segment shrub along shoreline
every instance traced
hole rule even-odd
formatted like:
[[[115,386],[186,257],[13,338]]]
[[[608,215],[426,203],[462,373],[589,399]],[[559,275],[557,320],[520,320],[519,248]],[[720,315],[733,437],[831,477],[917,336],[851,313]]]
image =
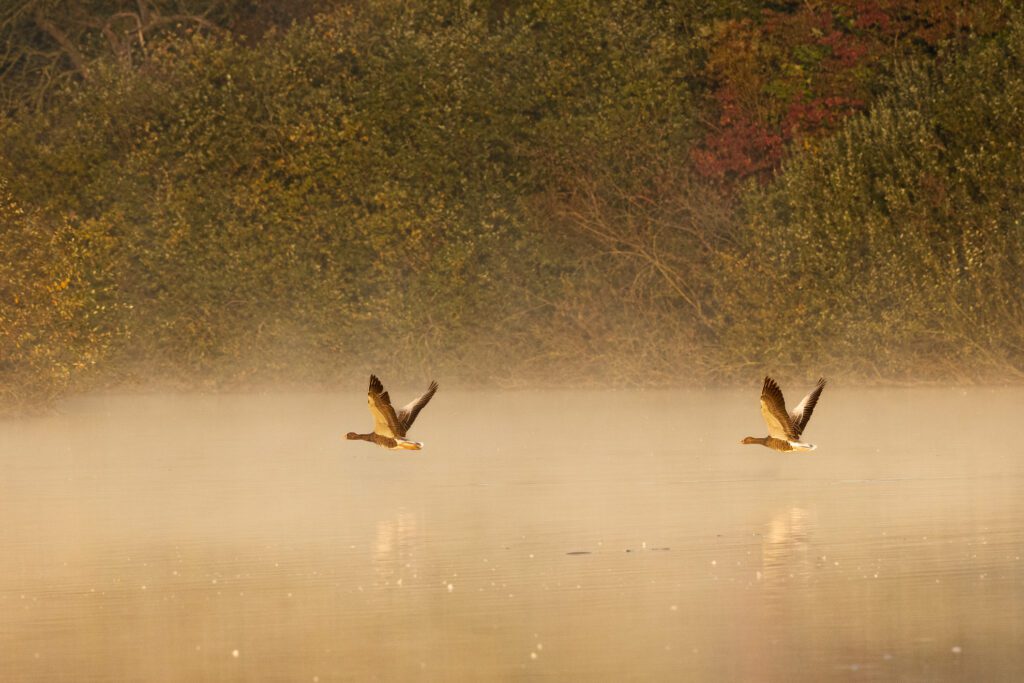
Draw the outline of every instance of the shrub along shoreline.
[[[15,411],[89,389],[147,385],[232,389],[276,384],[317,387],[362,384],[368,368],[411,382],[438,375],[463,386],[673,386],[741,383],[769,371],[807,380],[823,374],[858,383],[1018,383],[1024,380],[1024,41],[1024,18],[1001,3],[978,3],[969,27],[938,15],[918,16],[895,1],[767,10],[754,1],[715,11],[685,4],[515,2],[501,10],[434,1],[415,8],[391,1],[331,9],[254,41],[186,27],[156,36],[131,60],[91,54],[87,78],[73,79],[38,105],[16,104],[0,115],[0,405]]]

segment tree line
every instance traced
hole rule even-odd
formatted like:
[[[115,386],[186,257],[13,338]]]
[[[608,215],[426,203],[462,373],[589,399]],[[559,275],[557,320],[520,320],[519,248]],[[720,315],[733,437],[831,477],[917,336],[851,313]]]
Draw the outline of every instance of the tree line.
[[[736,381],[767,369],[800,377],[825,373],[859,381],[1020,381],[1024,376],[1024,213],[1023,170],[1024,17],[1003,1],[843,0],[827,4],[802,2],[456,1],[268,2],[232,0],[145,0],[81,3],[59,0],[24,0],[0,15],[0,389],[6,406],[30,406],[85,388],[139,382],[195,387],[344,383],[383,365],[404,376],[444,375],[460,383],[514,386],[549,382],[633,386]]]

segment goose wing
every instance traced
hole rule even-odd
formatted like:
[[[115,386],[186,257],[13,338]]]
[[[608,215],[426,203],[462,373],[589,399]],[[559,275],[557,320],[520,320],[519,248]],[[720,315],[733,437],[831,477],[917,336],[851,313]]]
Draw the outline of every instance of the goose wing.
[[[380,381],[375,375],[371,375],[368,393],[368,404],[370,412],[374,419],[374,432],[383,436],[394,437],[404,435],[404,430],[400,429],[398,420],[388,394]]]
[[[795,430],[795,434],[798,438],[806,426],[812,414],[821,393],[826,383],[825,378],[820,378],[815,387],[810,393],[803,398],[790,414],[791,420]]]
[[[432,381],[427,390],[418,398],[414,400],[399,410],[397,416],[398,423],[402,430],[402,437],[409,430],[422,408],[431,400],[438,388],[437,381]]]
[[[784,397],[777,383],[770,377],[766,377],[763,386],[761,396],[761,406],[762,414],[770,436],[778,439],[795,440],[799,437],[793,425],[791,417],[786,411]]]

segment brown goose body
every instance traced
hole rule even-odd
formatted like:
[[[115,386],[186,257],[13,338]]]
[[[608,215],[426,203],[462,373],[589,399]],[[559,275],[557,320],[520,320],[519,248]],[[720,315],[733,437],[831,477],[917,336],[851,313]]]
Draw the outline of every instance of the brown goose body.
[[[408,432],[419,413],[431,399],[438,388],[438,383],[432,382],[424,394],[396,412],[391,404],[390,396],[384,389],[382,383],[375,375],[371,375],[368,393],[368,407],[374,419],[374,431],[367,434],[349,432],[345,437],[350,440],[364,440],[390,450],[418,450],[422,448],[422,443],[405,438]]]
[[[350,440],[364,440],[370,442],[387,449],[394,450],[406,449],[411,450],[419,450],[422,446],[422,442],[413,442],[408,440],[385,436],[376,433],[360,434],[351,432],[345,436]]]
[[[787,411],[782,392],[775,380],[766,376],[764,382],[761,395],[761,403],[762,415],[768,428],[769,435],[765,437],[747,437],[742,440],[742,444],[758,444],[780,452],[816,450],[816,445],[799,441],[800,437],[810,418],[826,382],[824,378],[819,379],[814,389],[804,397],[792,412]]]
[[[799,449],[794,443],[783,438],[776,438],[769,436],[749,436],[740,441],[747,444],[756,443],[767,446],[773,451],[780,451],[783,453],[790,451],[813,451],[817,446],[812,447],[812,449]],[[812,443],[802,445],[813,445]]]

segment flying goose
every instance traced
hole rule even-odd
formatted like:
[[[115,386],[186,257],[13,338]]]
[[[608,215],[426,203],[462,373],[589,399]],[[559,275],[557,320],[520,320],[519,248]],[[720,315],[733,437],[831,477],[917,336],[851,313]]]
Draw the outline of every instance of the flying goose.
[[[802,399],[792,412],[787,412],[782,392],[775,380],[766,375],[761,394],[761,411],[769,433],[768,437],[747,437],[742,440],[741,444],[759,444],[778,451],[808,451],[816,449],[817,445],[800,442],[799,439],[810,418],[826,382],[824,378],[819,379],[814,389]]]
[[[396,413],[391,403],[389,395],[378,378],[371,373],[368,394],[368,407],[374,419],[374,428],[372,433],[366,434],[348,433],[346,438],[350,440],[365,440],[391,450],[417,450],[422,449],[423,443],[406,439],[405,437],[419,413],[431,399],[438,388],[438,384],[432,381],[426,392]]]

